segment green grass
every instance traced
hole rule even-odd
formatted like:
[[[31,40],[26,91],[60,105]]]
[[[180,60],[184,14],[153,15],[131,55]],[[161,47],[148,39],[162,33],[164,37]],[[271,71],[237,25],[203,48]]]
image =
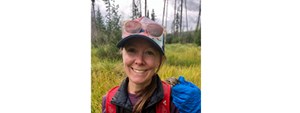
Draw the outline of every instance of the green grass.
[[[193,44],[167,44],[165,49],[167,57],[166,61],[158,73],[163,80],[169,77],[174,77],[178,78],[180,76],[184,76],[186,80],[190,81],[196,85],[201,89],[201,67],[200,62],[201,64],[200,54],[201,48]],[[100,49],[98,48],[92,48],[92,56],[91,54],[92,60],[92,76],[92,113],[102,113],[101,108],[102,96],[105,95],[108,90],[115,86],[119,85],[126,76],[124,73],[121,60],[114,59],[114,60],[109,59],[108,60],[109,56],[103,57],[101,52],[108,46],[102,46],[105,47]]]

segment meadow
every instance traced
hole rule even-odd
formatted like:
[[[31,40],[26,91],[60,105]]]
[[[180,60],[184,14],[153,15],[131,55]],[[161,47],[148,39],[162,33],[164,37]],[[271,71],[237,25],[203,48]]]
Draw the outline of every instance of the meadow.
[[[179,76],[183,76],[186,80],[191,82],[201,88],[201,48],[195,44],[166,44],[165,50],[167,58],[166,62],[163,65],[158,73],[161,79],[164,80],[167,78],[172,77],[178,78]],[[105,95],[108,90],[115,86],[119,85],[126,76],[123,71],[122,62],[120,59],[113,59],[101,57],[103,55],[101,52],[108,48],[104,47],[102,48],[92,48],[91,54],[92,70],[91,68],[92,78],[92,96],[91,94],[92,113],[101,113],[101,108],[102,96]]]

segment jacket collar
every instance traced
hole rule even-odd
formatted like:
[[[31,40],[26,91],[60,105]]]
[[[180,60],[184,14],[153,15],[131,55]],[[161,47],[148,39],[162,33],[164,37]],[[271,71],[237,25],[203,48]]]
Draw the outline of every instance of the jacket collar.
[[[129,98],[127,88],[128,90],[128,80],[129,82],[128,76],[121,84],[118,90],[112,99],[111,103],[115,104],[116,105],[126,109],[131,110],[133,109],[133,105],[131,103]],[[154,92],[150,98],[148,103],[145,108],[146,109],[154,105],[163,99],[164,95],[163,88],[161,81],[161,80],[157,74],[153,76],[152,81],[157,83],[157,88]]]

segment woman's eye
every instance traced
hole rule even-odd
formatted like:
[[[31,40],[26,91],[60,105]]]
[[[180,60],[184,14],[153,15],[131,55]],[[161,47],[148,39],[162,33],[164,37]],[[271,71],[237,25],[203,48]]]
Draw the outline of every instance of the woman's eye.
[[[149,51],[144,52],[148,55],[154,55],[154,52],[150,51]]]

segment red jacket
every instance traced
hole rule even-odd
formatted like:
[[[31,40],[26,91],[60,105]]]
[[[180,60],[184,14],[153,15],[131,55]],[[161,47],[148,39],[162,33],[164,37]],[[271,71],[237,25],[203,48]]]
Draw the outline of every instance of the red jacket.
[[[157,81],[158,86],[157,90],[154,93],[150,98],[150,100],[144,110],[146,111],[150,111],[158,113],[170,113],[170,104],[171,86],[168,84],[160,80],[158,76],[155,76],[153,80],[155,80],[156,83]],[[119,88],[119,86],[115,87],[110,90],[109,91],[107,95],[105,104],[106,112],[107,113],[111,113],[128,112],[132,112],[132,106],[128,99],[125,95],[127,95],[123,92],[127,92],[124,90],[127,89],[127,85],[123,85],[129,83],[128,82],[128,81],[129,80],[125,80]]]

